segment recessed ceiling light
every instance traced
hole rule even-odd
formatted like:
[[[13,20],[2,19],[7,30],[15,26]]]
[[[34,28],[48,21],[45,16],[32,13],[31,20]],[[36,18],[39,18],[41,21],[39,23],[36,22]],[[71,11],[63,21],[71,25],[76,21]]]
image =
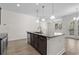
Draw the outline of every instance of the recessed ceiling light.
[[[20,7],[20,4],[17,4],[17,7]]]
[[[39,3],[36,3],[36,5],[39,5]]]

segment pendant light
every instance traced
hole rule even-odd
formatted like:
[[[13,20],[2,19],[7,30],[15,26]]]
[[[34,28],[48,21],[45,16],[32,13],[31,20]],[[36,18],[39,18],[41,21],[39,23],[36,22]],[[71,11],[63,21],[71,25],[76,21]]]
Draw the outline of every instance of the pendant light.
[[[39,17],[38,14],[39,13],[38,6],[40,4],[36,4],[37,9],[36,10],[36,23],[38,23],[37,32],[43,33],[42,32],[41,27],[41,23],[39,22],[41,22]]]
[[[79,16],[78,13],[78,11],[79,13],[78,8],[76,8],[77,12],[77,21],[79,20]]]
[[[54,4],[52,2],[52,15],[50,17],[51,20],[55,19],[55,16],[53,15],[54,11]]]
[[[45,21],[44,14],[44,10],[45,6],[43,4],[42,8],[43,12],[42,11],[43,16],[42,14],[43,18],[40,20],[44,22]]]
[[[37,9],[36,10],[36,23],[39,23],[40,21],[38,15],[39,10],[38,9],[38,5],[40,4],[36,4]]]
[[[73,18],[74,21],[78,21],[79,19],[78,12],[78,8],[76,8],[76,16],[74,17]]]
[[[37,20],[36,18],[36,23],[39,23],[40,22],[38,16],[38,8],[36,11],[36,16]]]

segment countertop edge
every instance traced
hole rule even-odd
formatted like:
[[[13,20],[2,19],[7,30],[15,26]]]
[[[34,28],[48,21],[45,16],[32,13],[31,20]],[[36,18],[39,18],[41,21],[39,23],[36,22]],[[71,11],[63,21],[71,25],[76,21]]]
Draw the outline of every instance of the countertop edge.
[[[39,35],[44,36],[48,38],[53,38],[58,37],[66,34],[56,35],[49,36],[45,35],[32,32],[28,32],[26,33],[31,33]]]

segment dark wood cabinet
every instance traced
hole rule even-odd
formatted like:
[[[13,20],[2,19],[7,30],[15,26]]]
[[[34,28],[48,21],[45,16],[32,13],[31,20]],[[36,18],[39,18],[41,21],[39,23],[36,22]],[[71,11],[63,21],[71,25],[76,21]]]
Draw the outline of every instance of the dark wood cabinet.
[[[39,41],[38,36],[39,35],[33,34],[33,43],[35,48],[38,49],[39,45]]]
[[[30,40],[30,35],[31,35],[28,31],[27,36],[28,41],[26,41],[30,44],[31,43]]]
[[[0,56],[1,54],[1,39],[0,41]]]
[[[46,55],[47,53],[47,38],[43,36],[39,36],[39,50],[41,54]]]
[[[27,37],[30,37],[30,39],[27,40],[30,42],[31,45],[40,53],[40,54],[45,55],[47,54],[47,38],[44,36],[33,33],[27,32]],[[30,34],[30,35],[29,34]],[[28,35],[29,35],[29,36]],[[30,41],[29,40],[30,40]]]

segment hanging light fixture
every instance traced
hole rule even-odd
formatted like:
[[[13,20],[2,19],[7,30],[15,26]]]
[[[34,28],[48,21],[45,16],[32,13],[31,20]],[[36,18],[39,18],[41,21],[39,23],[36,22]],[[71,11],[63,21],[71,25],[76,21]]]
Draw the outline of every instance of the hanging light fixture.
[[[79,19],[78,12],[78,8],[76,8],[76,16],[74,17],[73,18],[74,21],[78,21]]]
[[[76,17],[73,17],[74,22],[76,19]]]
[[[36,10],[36,23],[38,23],[37,32],[42,33],[41,26],[40,19],[38,15],[39,11],[38,8],[38,4],[36,4],[37,9]]]
[[[40,20],[44,22],[46,19],[44,17],[44,10],[45,6],[43,4],[42,8],[43,12],[42,11],[43,16],[42,14],[43,18]]]
[[[43,18],[40,20],[44,22],[45,20],[45,18]]]
[[[76,8],[77,12],[77,16],[76,20],[79,21],[79,17],[78,13],[78,11],[79,13],[78,8]]]
[[[53,15],[54,11],[54,6],[52,2],[52,15],[50,17],[51,20],[55,19],[55,16]]]
[[[40,22],[38,18],[36,21],[36,23],[39,23]]]
[[[39,23],[40,21],[38,15],[39,10],[38,9],[38,5],[40,5],[36,3],[36,8],[37,6],[36,13],[36,23]]]
[[[39,23],[40,22],[38,16],[38,8],[36,11],[36,16],[37,20],[36,18],[36,23]]]

